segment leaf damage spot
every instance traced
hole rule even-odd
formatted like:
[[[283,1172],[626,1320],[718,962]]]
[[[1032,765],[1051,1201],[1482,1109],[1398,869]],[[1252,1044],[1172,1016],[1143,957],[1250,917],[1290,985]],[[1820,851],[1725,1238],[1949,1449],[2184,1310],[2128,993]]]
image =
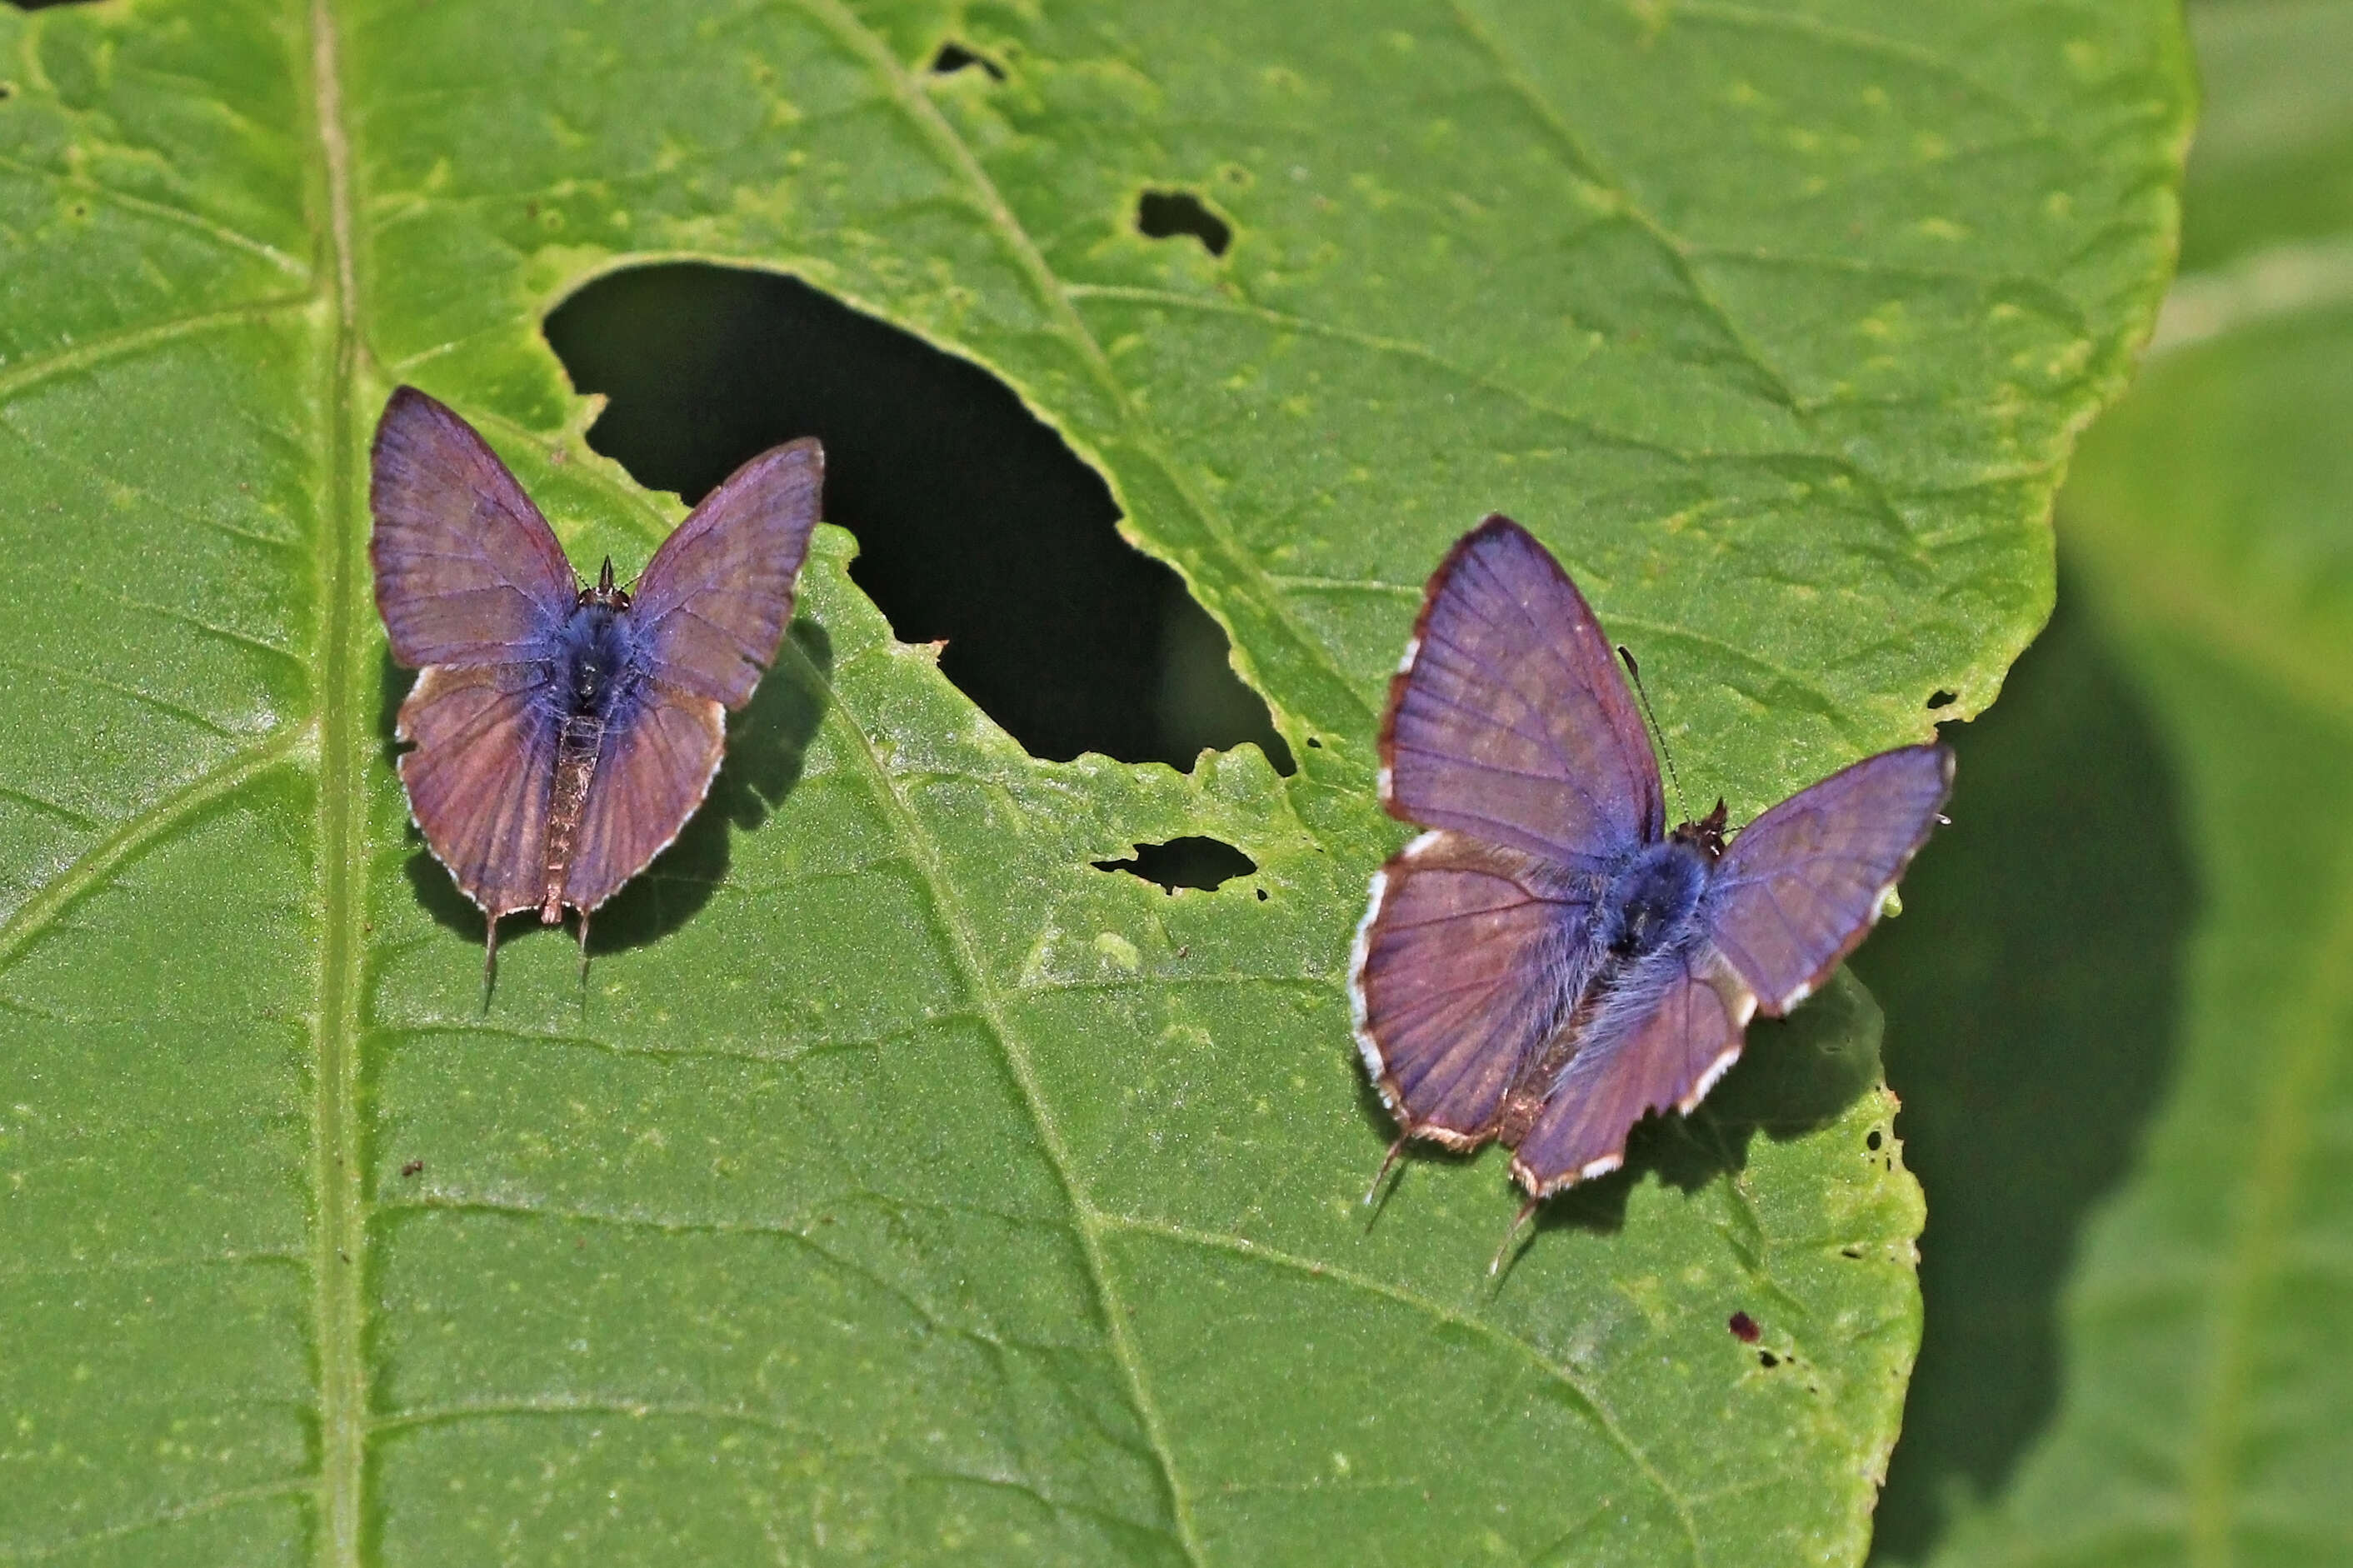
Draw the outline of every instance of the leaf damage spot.
[[[1929,697],[1926,703],[1926,708],[1931,710],[1942,709],[1957,700],[1957,694],[1948,689],[1939,689]]]
[[[1124,872],[1156,885],[1173,896],[1179,888],[1213,891],[1227,881],[1256,872],[1258,864],[1236,847],[1206,836],[1187,836],[1159,843],[1136,843],[1131,858],[1092,862],[1095,869],[1109,872]],[[1261,889],[1258,895],[1262,901],[1268,895]]]
[[[1174,571],[1120,537],[1120,512],[1106,481],[992,373],[785,275],[695,263],[670,263],[624,269],[588,282],[553,310],[544,332],[577,389],[609,400],[588,435],[592,448],[620,462],[639,483],[695,500],[757,451],[799,436],[818,436],[827,454],[825,519],[859,538],[850,574],[905,644],[944,643],[939,671],[1033,756],[1065,762],[1085,752],[1191,769],[1201,752],[1255,743],[1282,774],[1295,770],[1263,700],[1234,674],[1229,639]]]
[[[943,42],[933,58],[929,68],[934,75],[952,75],[968,68],[978,68],[993,80],[1001,81],[1006,79],[1006,70],[999,63],[952,38]]]
[[[1136,215],[1136,228],[1148,238],[1161,239],[1187,235],[1198,240],[1212,257],[1223,257],[1232,239],[1232,226],[1209,209],[1196,194],[1181,190],[1146,190],[1139,198]]]

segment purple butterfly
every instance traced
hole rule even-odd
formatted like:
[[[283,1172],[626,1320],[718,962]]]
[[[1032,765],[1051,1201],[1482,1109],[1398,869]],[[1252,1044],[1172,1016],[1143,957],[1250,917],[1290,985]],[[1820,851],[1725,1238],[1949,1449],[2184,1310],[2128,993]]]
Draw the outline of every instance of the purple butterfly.
[[[1411,1138],[1467,1151],[1494,1138],[1515,1151],[1511,1172],[1535,1203],[1562,1187],[1619,1167],[1631,1127],[1650,1111],[1691,1111],[1737,1058],[1751,1015],[1782,1016],[1812,993],[1863,935],[1937,816],[1953,778],[1953,753],[1939,743],[1900,748],[1862,761],[1773,807],[1727,841],[1725,807],[1668,830],[1658,766],[1636,706],[1594,615],[1552,555],[1514,521],[1495,514],[1459,542],[1435,574],[1392,689],[1381,741],[1380,797],[1393,816],[1430,827],[1376,874],[1354,949],[1351,987],[1356,1036],[1368,1069],[1401,1131],[1390,1158]]]
[[[396,660],[421,672],[399,712],[396,738],[416,743],[397,760],[414,817],[435,855],[487,917],[486,978],[494,961],[500,917],[533,908],[554,925],[566,905],[579,911],[584,971],[589,915],[669,845],[702,800],[723,756],[725,710],[742,708],[776,652],[792,613],[796,580],[818,516],[823,453],[811,437],[773,448],[741,466],[659,546],[631,593],[617,586],[609,557],[593,588],[580,584],[547,521],[474,428],[433,397],[404,385],[392,395],[373,446],[371,558],[377,602]]]

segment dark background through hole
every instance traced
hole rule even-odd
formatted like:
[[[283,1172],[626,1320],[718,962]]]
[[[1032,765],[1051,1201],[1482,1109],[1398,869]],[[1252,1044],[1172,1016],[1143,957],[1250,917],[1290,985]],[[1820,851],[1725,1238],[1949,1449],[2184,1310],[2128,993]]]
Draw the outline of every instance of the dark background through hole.
[[[1286,774],[1293,765],[1261,700],[1230,672],[1228,639],[1168,568],[1134,550],[1114,531],[1118,514],[1105,484],[997,378],[787,277],[699,264],[669,264],[620,272],[586,286],[549,317],[545,333],[578,388],[611,398],[588,439],[645,485],[697,500],[746,458],[780,441],[814,433],[827,448],[825,518],[855,532],[861,547],[850,573],[906,642],[946,639],[940,669],[1034,756],[1065,761],[1085,751],[1189,769],[1201,750],[1256,742]]]

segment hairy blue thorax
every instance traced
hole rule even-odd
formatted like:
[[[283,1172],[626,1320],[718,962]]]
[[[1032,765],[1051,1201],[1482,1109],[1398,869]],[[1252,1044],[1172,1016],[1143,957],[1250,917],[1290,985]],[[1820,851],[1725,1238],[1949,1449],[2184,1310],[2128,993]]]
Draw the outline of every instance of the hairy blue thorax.
[[[1683,823],[1664,840],[1641,847],[1612,875],[1598,912],[1596,937],[1599,944],[1620,960],[1632,959],[1679,943],[1698,930],[1695,917],[1714,864],[1724,851],[1725,808],[1720,800],[1714,812],[1701,821]]]
[[[575,607],[554,636],[554,700],[562,717],[613,721],[631,695],[640,670],[636,626],[629,617],[630,597],[615,584],[612,562],[606,560],[596,586],[580,590]]]

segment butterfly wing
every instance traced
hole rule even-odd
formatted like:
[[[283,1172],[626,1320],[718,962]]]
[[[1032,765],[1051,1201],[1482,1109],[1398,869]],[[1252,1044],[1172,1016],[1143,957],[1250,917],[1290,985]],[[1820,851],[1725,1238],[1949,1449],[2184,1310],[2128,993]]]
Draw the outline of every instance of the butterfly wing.
[[[1368,1069],[1404,1133],[1466,1149],[1493,1137],[1504,1098],[1584,987],[1588,897],[1548,864],[1451,832],[1422,835],[1377,873],[1354,949],[1350,984],[1356,1037]]]
[[[1955,765],[1952,751],[1939,743],[1897,749],[1865,759],[1778,804],[1739,832],[1716,865],[1704,904],[1704,918],[1715,946],[1759,997],[1759,1009],[1769,1016],[1782,1016],[1811,994],[1875,922],[1883,902],[1927,837],[1949,792]]]
[[[517,660],[562,624],[576,602],[576,583],[565,555],[544,519],[493,452],[461,417],[426,394],[405,385],[395,391],[379,422],[372,452],[370,552],[378,606],[396,660],[406,667],[495,665]]]
[[[649,681],[629,711],[607,730],[564,884],[565,901],[586,911],[597,908],[670,844],[704,798],[723,756],[725,710],[717,700]]]
[[[1567,865],[1587,865],[1662,836],[1664,809],[1657,763],[1610,647],[1581,595],[1548,552],[1515,522],[1494,514],[1458,543],[1432,577],[1413,637],[1393,682],[1380,743],[1382,799],[1393,815],[1430,827],[1451,829]]]
[[[1535,1198],[1618,1168],[1631,1128],[1651,1111],[1693,1110],[1741,1053],[1746,1025],[1757,1007],[1756,995],[1704,944],[1695,949],[1669,949],[1642,960],[1620,981],[1583,1027],[1584,1037],[1514,1155],[1513,1174]]]
[[[424,670],[400,710],[396,737],[417,743],[397,763],[417,826],[461,889],[492,918],[538,905],[558,732],[543,666],[508,664],[456,668],[438,664]]]
[[[630,616],[639,630],[655,679],[689,693],[739,709],[774,658],[792,613],[797,578],[819,514],[823,463],[821,447],[813,437],[773,448],[745,463],[702,501],[657,552],[635,588]]]

